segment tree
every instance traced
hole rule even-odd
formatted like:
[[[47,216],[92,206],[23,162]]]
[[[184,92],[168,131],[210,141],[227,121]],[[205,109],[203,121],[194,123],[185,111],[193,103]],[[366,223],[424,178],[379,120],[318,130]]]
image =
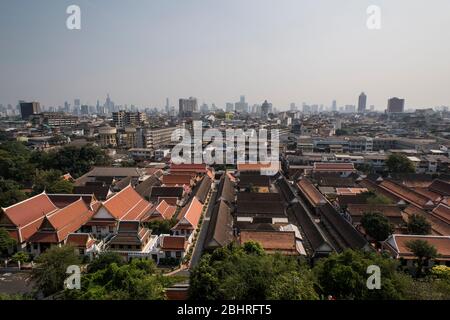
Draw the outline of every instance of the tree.
[[[320,293],[323,297],[330,295],[338,299],[376,300],[385,299],[392,300],[401,299],[404,294],[401,278],[397,272],[398,262],[387,257],[371,252],[363,252],[347,250],[339,254],[333,254],[326,258],[321,259],[314,267],[313,271],[317,278]],[[375,265],[379,267],[381,272],[380,278],[381,282],[381,289],[377,290],[369,290],[367,286],[367,268],[371,265]]]
[[[19,189],[21,189],[19,184],[12,180],[8,180],[0,179],[0,206],[3,207],[7,207],[17,203],[26,199],[27,198],[26,194],[22,191]]]
[[[103,252],[91,262],[88,266],[88,272],[90,273],[94,273],[99,270],[105,269],[108,266],[113,263],[115,263],[119,266],[123,265],[124,264],[124,260],[123,259],[118,253],[114,252]]]
[[[146,224],[147,227],[151,230],[152,230],[152,234],[158,234],[156,235],[165,234],[169,234],[171,229],[174,227],[177,222],[178,221],[174,218],[173,218],[169,220],[154,220],[147,223]]]
[[[30,261],[30,257],[28,253],[21,251],[19,251],[12,256],[12,260],[17,263],[20,262],[22,264]]]
[[[317,300],[320,298],[314,288],[314,280],[312,274],[310,270],[306,270],[306,272],[299,273],[301,272],[292,271],[287,273],[281,274],[275,278],[269,291],[268,300]]]
[[[437,257],[438,253],[435,247],[426,241],[422,240],[413,240],[406,242],[406,246],[417,258],[417,276],[421,276],[423,271],[423,267],[428,261]]]
[[[32,276],[35,282],[35,288],[46,296],[48,296],[63,290],[64,281],[68,275],[66,273],[67,267],[71,265],[77,265],[81,262],[79,257],[75,252],[74,248],[70,246],[64,246],[60,247],[54,246],[43,253],[36,259],[37,267],[33,269]]]
[[[204,255],[197,266],[191,271],[190,284],[190,298],[196,300],[224,300],[245,299],[251,300],[276,299],[317,299],[313,286],[312,275],[307,266],[299,264],[297,259],[279,254],[266,254],[258,243],[251,242],[242,246],[230,245],[226,247],[217,249],[211,254]]]
[[[390,173],[413,173],[415,172],[415,168],[413,164],[405,155],[401,154],[391,154],[387,160],[386,165]]]
[[[7,255],[9,251],[13,250],[13,249],[17,242],[14,238],[12,238],[7,230],[3,228],[0,228],[0,256],[5,256]]]
[[[34,194],[38,194],[44,191],[44,190],[48,193],[59,193],[68,194],[72,193],[73,189],[73,183],[62,178],[62,172],[58,170],[50,169],[52,170],[37,170],[35,175],[33,189]]]
[[[413,214],[408,218],[407,229],[409,234],[418,235],[426,235],[431,234],[431,225],[425,217],[419,214]]]
[[[369,212],[364,214],[361,220],[361,224],[368,235],[377,241],[383,241],[388,238],[393,231],[393,227],[390,223],[388,219],[382,214],[378,212]]]
[[[164,277],[160,275],[156,274],[156,267],[153,260],[143,260],[137,259],[127,264],[122,262],[120,265],[115,262],[106,265],[102,268],[88,268],[88,274],[83,275],[81,283],[81,290],[66,290],[64,294],[65,299],[96,300],[161,300],[165,298],[164,287],[171,284],[169,277]],[[103,261],[106,262],[105,256]]]

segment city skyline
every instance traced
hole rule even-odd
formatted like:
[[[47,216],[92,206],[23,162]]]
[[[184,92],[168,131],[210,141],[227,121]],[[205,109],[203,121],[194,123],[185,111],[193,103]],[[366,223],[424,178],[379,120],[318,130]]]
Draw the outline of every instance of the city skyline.
[[[224,109],[227,102],[235,103],[244,92],[251,105],[269,100],[278,108],[288,108],[291,102],[329,105],[336,99],[339,105],[357,105],[358,94],[363,91],[368,95],[367,106],[375,105],[378,110],[384,110],[390,97],[406,98],[406,109],[449,105],[450,65],[448,58],[450,45],[443,40],[440,30],[450,27],[446,14],[450,8],[450,3],[440,0],[425,4],[418,1],[377,2],[381,9],[382,30],[369,30],[366,25],[367,15],[366,10],[372,1],[347,1],[343,4],[332,1],[284,1],[275,5],[274,1],[230,1],[212,4],[207,1],[171,2],[156,1],[152,2],[136,1],[123,10],[123,2],[79,0],[82,20],[81,30],[69,31],[65,25],[68,1],[31,3],[24,1],[5,2],[0,4],[0,40],[3,50],[0,65],[0,103],[16,105],[19,100],[37,101],[46,106],[57,106],[77,98],[91,105],[110,92],[118,104],[163,107],[167,97],[175,107],[179,98],[194,96],[201,102],[214,103]]]

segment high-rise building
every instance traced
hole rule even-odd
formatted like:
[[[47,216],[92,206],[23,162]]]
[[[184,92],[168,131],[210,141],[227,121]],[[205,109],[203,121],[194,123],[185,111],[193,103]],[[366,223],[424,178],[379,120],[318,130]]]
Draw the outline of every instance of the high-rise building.
[[[80,109],[81,113],[81,115],[88,115],[89,113],[89,109],[88,105],[81,105]]]
[[[367,97],[365,93],[363,92],[362,92],[359,97],[358,102],[358,113],[365,113],[366,111]]]
[[[271,108],[271,105],[267,102],[269,101],[265,100],[261,107],[261,113],[262,117],[267,117]]]
[[[338,110],[337,108],[337,104],[336,100],[333,100],[332,102],[331,111],[333,111],[333,112]]]
[[[141,125],[145,123],[147,119],[147,117],[145,113],[137,112],[131,112],[125,111],[121,110],[123,111],[114,112],[112,113],[113,119],[113,121],[116,127],[118,127],[122,128],[128,126],[137,126]]]
[[[243,95],[241,96],[240,97],[240,101],[235,103],[235,111],[241,113],[248,113],[249,109],[248,104],[245,100],[245,96]]]
[[[297,111],[298,109],[295,103],[291,103],[290,106],[290,111]]]
[[[193,97],[191,97],[187,99],[179,99],[179,116],[182,118],[188,118],[193,116],[193,113],[197,111],[197,99]]]
[[[20,107],[22,119],[27,120],[31,115],[40,113],[41,111],[39,102],[28,102],[20,101]]]
[[[400,113],[404,112],[404,107],[405,101],[406,100],[395,97],[388,100],[387,113]]]
[[[234,104],[232,103],[226,103],[226,112],[233,112],[234,110]]]

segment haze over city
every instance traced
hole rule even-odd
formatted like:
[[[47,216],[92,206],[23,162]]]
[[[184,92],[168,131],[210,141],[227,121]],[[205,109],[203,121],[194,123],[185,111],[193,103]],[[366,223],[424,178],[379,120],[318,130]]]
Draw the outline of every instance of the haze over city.
[[[180,97],[196,96],[200,103],[213,103],[223,108],[226,102],[236,102],[243,93],[250,103],[261,103],[267,98],[279,109],[288,107],[291,102],[329,105],[336,99],[339,105],[356,104],[358,96],[363,90],[368,96],[368,105],[375,105],[378,110],[385,110],[388,98],[396,96],[406,98],[406,109],[449,105],[450,69],[450,44],[444,31],[450,29],[450,2],[445,0],[425,1],[380,1],[352,0],[344,1],[320,0],[316,1],[294,0],[272,1],[265,0],[193,1],[133,1],[126,4],[125,11],[123,1],[18,1],[0,2],[0,42],[2,49],[0,64],[0,103],[16,105],[19,100],[38,100],[44,105],[57,106],[77,98],[93,106],[109,92],[116,103],[163,107],[167,96],[174,106]],[[66,25],[66,7],[72,4],[80,5],[82,19],[81,30],[67,30]],[[368,6],[373,4],[381,7],[381,30],[369,30],[366,25]]]

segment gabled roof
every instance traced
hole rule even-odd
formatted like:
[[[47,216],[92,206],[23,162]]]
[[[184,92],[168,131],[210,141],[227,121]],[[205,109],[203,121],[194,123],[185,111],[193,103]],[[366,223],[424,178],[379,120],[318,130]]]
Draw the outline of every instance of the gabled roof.
[[[231,214],[231,210],[224,200],[216,203],[213,209],[208,227],[206,238],[204,245],[205,249],[213,249],[225,246],[233,241],[233,218]]]
[[[181,251],[185,251],[187,247],[187,243],[185,237],[183,236],[176,236],[163,235],[160,239],[160,246],[161,250]]]
[[[156,206],[155,207],[152,211],[149,218],[151,218],[160,217],[166,220],[168,220],[172,218],[175,213],[178,207],[170,205],[165,201],[163,200]]]
[[[93,211],[89,208],[80,196],[79,200],[65,207],[47,215],[43,220],[38,231],[28,240],[32,242],[61,243],[66,239],[68,235],[80,229],[93,215]]]
[[[210,176],[205,175],[201,181],[202,182],[197,183],[197,184],[193,192],[194,192],[195,196],[199,199],[200,202],[204,203],[211,188],[212,181],[211,180],[209,177]]]
[[[164,175],[161,177],[161,181],[162,185],[169,186],[177,186],[190,185],[192,180],[192,175],[188,174],[166,174],[168,175]]]
[[[184,191],[183,187],[155,187],[155,186],[151,188],[150,197],[150,199],[157,199],[161,197],[172,197],[181,198],[183,195]]]
[[[66,242],[67,245],[71,245],[75,247],[87,249],[91,247],[95,244],[95,240],[87,233],[72,233],[68,235]]]
[[[190,202],[182,209],[179,216],[181,217],[177,224],[172,228],[173,230],[182,229],[196,229],[202,213],[203,208],[203,204],[194,196]]]
[[[413,204],[422,209],[428,209],[434,206],[433,201],[422,195],[410,189],[392,181],[388,180],[384,180],[379,186],[405,201]]]
[[[150,237],[150,230],[142,226],[139,221],[132,220],[128,221],[128,220],[119,221],[119,225],[117,234],[110,240],[109,245],[113,244],[116,245],[143,245],[146,238]]]
[[[442,180],[441,180],[438,179],[434,180],[428,188],[431,191],[439,194],[445,196],[450,196],[450,183],[447,182]]]
[[[48,194],[49,199],[59,208],[63,208],[79,200],[80,196],[88,207],[89,206],[93,203],[97,201],[94,195],[95,194]]]
[[[325,162],[321,163],[319,162],[315,162],[314,165],[313,171],[316,172],[336,172],[349,171],[353,172],[356,171],[353,163],[331,163]]]
[[[226,201],[231,204],[232,203],[234,203],[235,199],[235,195],[234,182],[232,182],[228,174],[225,173],[222,177],[220,181],[217,193],[217,199],[221,199]]]
[[[435,247],[439,255],[438,260],[450,260],[450,237],[446,236],[417,235],[404,235],[394,234],[389,237],[383,244],[390,249],[394,254],[395,252],[397,258],[412,259],[416,258],[413,254],[407,247],[407,242],[415,240],[422,240],[427,242]]]
[[[181,172],[196,173],[200,174],[201,173],[205,173],[207,172],[207,168],[206,164],[173,164],[173,162],[170,166],[170,172]]]
[[[313,219],[303,208],[300,203],[294,203],[291,209],[295,216],[298,224],[304,233],[307,240],[310,246],[313,251],[312,255],[321,254],[326,255],[334,251],[334,248],[330,244]]]
[[[7,220],[11,228],[16,228],[17,232],[10,232],[11,235],[20,243],[27,241],[38,229],[46,215],[58,210],[58,209],[44,192],[28,199],[6,208],[2,208],[2,214],[0,214],[0,220]]]
[[[151,204],[144,199],[135,191],[131,185],[130,185],[101,204],[116,220],[139,220],[144,217],[146,213],[150,210]]]
[[[136,192],[137,192],[143,197],[150,197],[150,193],[152,189],[152,187],[161,185],[159,180],[156,176],[152,175],[142,182],[135,187]]]
[[[326,199],[325,198],[316,187],[312,184],[310,180],[306,178],[302,178],[297,184],[300,190],[304,196],[305,196],[312,206],[317,207],[324,205],[326,203]]]
[[[450,207],[447,206],[443,204],[439,204],[436,208],[435,207],[431,213],[431,215],[432,215],[436,217],[450,225]]]

